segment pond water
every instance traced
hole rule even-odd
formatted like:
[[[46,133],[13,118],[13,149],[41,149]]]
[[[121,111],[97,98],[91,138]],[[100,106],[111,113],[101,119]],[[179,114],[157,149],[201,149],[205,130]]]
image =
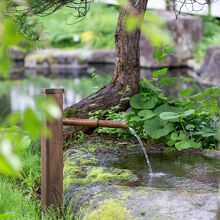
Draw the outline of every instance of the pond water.
[[[94,65],[88,69],[80,70],[75,70],[75,71],[68,69],[59,70],[51,72],[48,70],[43,71],[31,70],[22,70],[22,64],[18,64],[18,68],[13,68],[10,77],[11,80],[5,81],[0,81],[1,86],[0,87],[0,119],[6,117],[10,112],[21,111],[28,107],[35,107],[34,101],[36,96],[40,95],[40,88],[65,88],[64,108],[79,101],[86,96],[94,92],[103,85],[110,81],[113,72],[114,66],[109,64],[109,65]],[[177,86],[169,87],[171,86],[164,86],[164,90],[166,94],[172,96],[177,94],[177,90],[180,90],[186,88],[186,85],[181,82],[178,82],[182,76],[187,76],[187,72],[190,71],[189,69],[181,68],[177,69],[171,69],[168,74],[172,77],[177,77]],[[152,70],[148,69],[141,69],[141,77],[144,78],[145,77],[150,78]]]
[[[141,154],[131,154],[119,160],[113,164],[113,166],[122,169],[128,169],[133,171],[139,177],[141,186],[153,187],[163,189],[168,189],[199,190],[217,190],[220,177],[220,161],[219,159],[203,157],[198,155],[186,154],[163,154],[165,153],[150,154],[149,157],[152,167],[154,173],[161,173],[165,174],[152,177],[149,176],[146,161],[144,155],[140,153]]]
[[[72,73],[67,71],[65,75],[61,73],[49,73],[47,74],[43,72],[37,73],[36,72],[31,74],[23,71],[15,72],[14,71],[11,75],[12,80],[0,81],[0,121],[12,112],[24,110],[27,107],[35,107],[35,98],[40,95],[41,88],[65,88],[64,107],[66,107],[80,101],[86,96],[94,92],[103,85],[110,81],[110,75],[104,75],[99,72],[96,76],[92,71],[88,73],[85,69],[83,73],[76,72]]]

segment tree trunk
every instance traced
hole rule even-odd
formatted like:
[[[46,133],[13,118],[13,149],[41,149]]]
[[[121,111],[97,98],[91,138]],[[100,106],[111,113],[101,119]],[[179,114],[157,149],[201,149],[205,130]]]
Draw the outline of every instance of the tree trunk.
[[[69,107],[64,111],[67,111],[72,109],[75,113],[78,109],[78,114],[74,117],[81,118],[87,118],[89,112],[93,112],[97,110],[102,110],[111,108],[111,107],[120,104],[120,111],[126,110],[129,106],[129,98],[138,92],[139,83],[140,75],[140,56],[139,47],[140,33],[140,29],[138,28],[131,32],[127,32],[125,29],[124,22],[126,16],[134,16],[140,19],[139,23],[141,23],[143,19],[143,15],[146,9],[147,1],[149,0],[137,0],[137,4],[131,0],[128,0],[127,5],[123,6],[120,11],[117,26],[115,37],[116,45],[116,56],[115,67],[113,77],[111,82],[103,87],[99,91],[94,94],[87,97],[78,103],[73,105]]]

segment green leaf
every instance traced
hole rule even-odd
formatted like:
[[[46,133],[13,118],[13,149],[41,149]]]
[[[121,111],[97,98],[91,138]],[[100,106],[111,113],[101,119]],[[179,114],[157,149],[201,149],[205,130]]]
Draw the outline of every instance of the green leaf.
[[[136,116],[132,117],[129,119],[132,121],[138,122],[142,119],[140,117]]]
[[[186,111],[182,114],[184,115],[182,116],[187,117],[195,113],[195,110],[194,109],[190,109]]]
[[[169,84],[168,85],[176,86],[176,79],[174,78],[169,77],[165,77],[163,78],[159,81],[160,86],[161,85]]]
[[[181,77],[182,80],[186,83],[191,83],[196,81],[192,78],[190,77]]]
[[[138,116],[142,118],[142,120],[146,120],[151,118],[155,116],[156,115],[153,111],[149,110],[143,110],[139,112],[138,111]]]
[[[156,70],[152,72],[153,77],[158,77],[162,76],[166,74],[168,70],[168,68],[161,68],[163,69]]]
[[[147,97],[140,94],[137,94],[131,98],[130,103],[131,107],[135,109],[150,109],[154,108],[158,101],[157,97],[151,96],[153,97]]]
[[[191,124],[187,124],[189,125],[185,126],[185,129],[191,131],[189,130],[194,130],[195,129],[195,125]]]
[[[167,104],[162,104],[164,105],[161,105],[156,108],[155,107],[154,113],[159,116],[161,113],[166,112],[179,112],[179,109],[174,107]]]
[[[170,137],[171,140],[175,141],[179,140],[179,136],[177,132],[173,132]]]
[[[160,114],[160,118],[163,120],[170,120],[177,119],[181,116],[177,113],[173,112],[164,112]]]
[[[180,95],[183,96],[190,96],[194,91],[194,89],[190,88],[189,89],[185,89],[180,91]]]
[[[144,132],[151,137],[155,139],[158,139],[165,136],[169,134],[173,129],[174,128],[172,123],[169,123],[160,119],[159,117],[155,117],[155,118],[150,119],[146,121],[145,120],[144,127]]]
[[[131,32],[135,30],[135,29],[139,27],[140,23],[140,22],[137,17],[131,16],[127,16],[124,18],[124,22],[125,28],[127,32]]]
[[[4,139],[0,141],[0,172],[6,175],[15,176],[17,175],[17,171],[19,170],[20,166],[20,162],[18,158],[12,151],[12,146],[10,141],[6,139]]]
[[[5,219],[9,218],[12,219],[16,218],[16,215],[14,214],[6,213],[4,214],[0,214],[0,219]]]
[[[26,108],[24,112],[23,121],[23,126],[27,133],[34,139],[38,138],[40,134],[41,124],[40,120],[38,116],[34,110],[30,108]]]
[[[189,139],[184,139],[186,140],[183,140],[175,144],[176,149],[178,150],[182,150],[186,149],[193,148],[197,149],[201,147],[201,143],[198,143],[193,140]]]

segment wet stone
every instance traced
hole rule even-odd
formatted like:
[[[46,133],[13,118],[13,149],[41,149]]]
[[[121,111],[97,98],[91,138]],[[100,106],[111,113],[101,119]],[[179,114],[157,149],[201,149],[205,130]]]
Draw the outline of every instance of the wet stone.
[[[72,149],[68,150],[65,154],[65,167],[68,163],[72,164],[68,172],[64,172],[64,183],[70,176],[72,179],[66,188],[65,199],[70,204],[77,219],[90,220],[111,219],[115,220],[134,219],[142,220],[153,219],[157,219],[196,220],[194,219],[208,220],[217,219],[218,199],[218,178],[220,175],[220,163],[218,159],[196,155],[171,153],[152,153],[148,155],[153,169],[154,175],[149,175],[144,155],[139,146],[132,140],[127,141],[113,140],[90,140]],[[149,147],[145,146],[147,151]]]

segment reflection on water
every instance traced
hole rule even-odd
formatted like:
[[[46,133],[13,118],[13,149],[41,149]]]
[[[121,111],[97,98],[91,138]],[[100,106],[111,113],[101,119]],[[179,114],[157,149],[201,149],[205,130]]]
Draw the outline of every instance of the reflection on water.
[[[40,76],[36,76],[38,77],[34,77],[18,80],[4,81],[0,82],[1,86],[0,87],[0,111],[1,111],[0,115],[2,119],[7,116],[10,112],[21,111],[28,107],[35,107],[35,101],[36,96],[39,96],[41,88],[64,88],[65,90],[64,103],[64,107],[68,106],[80,101],[81,99],[95,91],[102,86],[108,82],[111,76],[100,76],[83,78],[63,79],[50,79]]]
[[[114,69],[114,65],[97,65],[90,68],[86,70],[73,70],[69,69],[47,70],[44,71],[40,70],[23,70],[23,63],[17,64],[18,66],[13,68],[11,72],[11,81],[2,81],[0,88],[1,117],[3,118],[12,111],[21,111],[27,107],[34,107],[34,97],[40,94],[40,88],[65,88],[65,94],[64,105],[65,107],[73,104],[81,100],[81,99],[95,91],[110,80],[112,74]],[[168,73],[169,76],[173,77],[178,83],[174,86],[163,86],[163,90],[165,94],[172,96],[176,95],[178,90],[181,90],[187,88],[187,86],[192,86],[191,84],[187,84],[179,79],[183,76],[187,76],[187,72],[191,70],[184,68],[180,68],[178,69],[170,69]],[[151,74],[153,70],[147,69],[141,69],[141,78],[151,78]],[[93,74],[94,71],[99,77],[91,77]]]
[[[146,168],[147,168],[145,159],[142,154],[133,154],[129,155],[114,163],[114,167],[132,170],[140,179],[140,184],[146,186],[165,189],[168,188],[196,190],[204,189],[211,190],[218,190],[218,183],[220,176],[220,159],[208,158],[200,156],[182,154],[180,155],[176,154],[168,155],[162,153],[160,154],[150,154],[149,157],[153,169],[155,173],[160,173],[167,174],[160,176],[149,178]]]

